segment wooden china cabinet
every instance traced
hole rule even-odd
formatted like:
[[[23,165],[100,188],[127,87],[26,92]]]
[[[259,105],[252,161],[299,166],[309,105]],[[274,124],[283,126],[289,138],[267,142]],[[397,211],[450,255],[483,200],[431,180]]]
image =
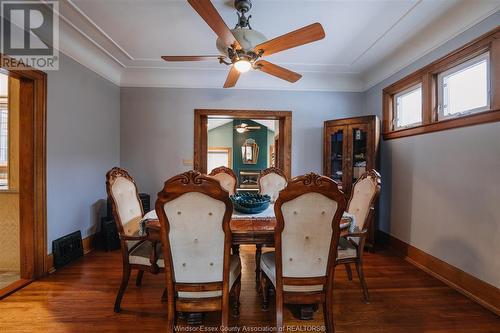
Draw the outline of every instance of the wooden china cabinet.
[[[351,194],[351,190],[353,185],[360,176],[366,171],[372,169],[378,170],[378,148],[380,133],[380,124],[379,119],[375,116],[365,116],[361,117],[349,118],[326,121],[324,123],[324,151],[323,155],[324,175],[328,176],[336,181],[349,199]],[[367,240],[367,247],[373,247],[375,238],[375,223],[371,220],[369,234]]]

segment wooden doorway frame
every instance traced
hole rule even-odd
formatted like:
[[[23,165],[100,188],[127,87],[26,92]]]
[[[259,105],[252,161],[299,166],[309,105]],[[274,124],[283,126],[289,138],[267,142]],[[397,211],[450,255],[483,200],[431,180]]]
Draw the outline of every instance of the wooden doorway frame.
[[[194,145],[193,168],[203,173],[206,173],[207,164],[208,126],[208,117],[222,117],[234,119],[258,119],[279,120],[279,145],[284,148],[279,150],[278,164],[283,170],[287,177],[291,179],[291,155],[292,133],[292,111],[254,110],[215,109],[214,109],[194,109]]]
[[[20,133],[20,164],[19,168],[20,178],[19,190],[20,202],[20,227],[21,281],[7,288],[0,290],[0,299],[34,280],[46,274],[47,240],[46,197],[46,134],[47,112],[47,76],[44,72],[30,68],[15,70],[0,67],[0,72],[20,80]]]

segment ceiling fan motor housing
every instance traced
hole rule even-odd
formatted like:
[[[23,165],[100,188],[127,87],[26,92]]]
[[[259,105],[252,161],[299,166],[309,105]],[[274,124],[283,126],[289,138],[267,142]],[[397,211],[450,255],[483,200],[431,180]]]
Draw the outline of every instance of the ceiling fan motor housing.
[[[252,3],[251,0],[235,0],[234,3],[234,5],[237,11],[241,13],[245,13],[249,12],[252,7]]]

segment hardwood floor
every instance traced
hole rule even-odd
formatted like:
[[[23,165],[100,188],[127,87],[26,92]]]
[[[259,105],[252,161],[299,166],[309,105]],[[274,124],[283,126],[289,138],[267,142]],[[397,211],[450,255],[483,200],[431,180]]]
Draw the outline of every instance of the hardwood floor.
[[[137,288],[132,278],[122,304],[124,311],[118,315],[113,312],[114,299],[120,282],[121,272],[121,260],[119,251],[108,253],[95,251],[74,263],[41,280],[35,282],[6,298],[0,302],[0,332],[165,332],[166,315],[165,305],[160,300],[163,288],[163,276],[145,274],[142,287]],[[348,282],[344,267],[337,267],[334,300],[334,308],[336,332],[482,332],[500,332],[500,318],[445,285],[439,281],[387,251],[380,250],[374,254],[366,253],[365,272],[372,303],[364,305],[362,293],[356,276]],[[237,320],[231,318],[231,325],[256,327],[272,326],[274,322],[272,300],[269,312],[263,312],[260,308],[261,299],[255,292],[253,247],[241,246],[243,267],[241,303],[241,317]],[[285,315],[285,325],[295,325],[294,332],[311,332],[323,326],[321,310],[316,313],[314,321],[302,321],[295,319],[287,308]],[[205,321],[208,326],[216,326],[218,322],[216,315],[209,315]]]

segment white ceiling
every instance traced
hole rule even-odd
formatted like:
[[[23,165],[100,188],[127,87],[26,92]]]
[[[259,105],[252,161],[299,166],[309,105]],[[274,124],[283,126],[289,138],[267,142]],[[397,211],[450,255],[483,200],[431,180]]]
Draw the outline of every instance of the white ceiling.
[[[247,73],[240,78],[237,88],[358,91],[362,91],[387,77],[416,59],[488,16],[499,10],[500,0],[375,0],[371,1],[253,0],[251,25],[270,39],[313,22],[321,22],[327,37],[321,41],[273,55],[268,60],[303,74],[303,78],[295,85],[258,72]],[[229,69],[216,61],[210,62],[167,63],[159,58],[163,55],[203,55],[218,54],[215,44],[216,36],[185,0],[65,0],[60,2],[61,23],[61,47],[62,51],[105,77],[122,86],[208,87],[221,88]],[[212,0],[230,29],[235,25],[237,16],[230,0]]]

